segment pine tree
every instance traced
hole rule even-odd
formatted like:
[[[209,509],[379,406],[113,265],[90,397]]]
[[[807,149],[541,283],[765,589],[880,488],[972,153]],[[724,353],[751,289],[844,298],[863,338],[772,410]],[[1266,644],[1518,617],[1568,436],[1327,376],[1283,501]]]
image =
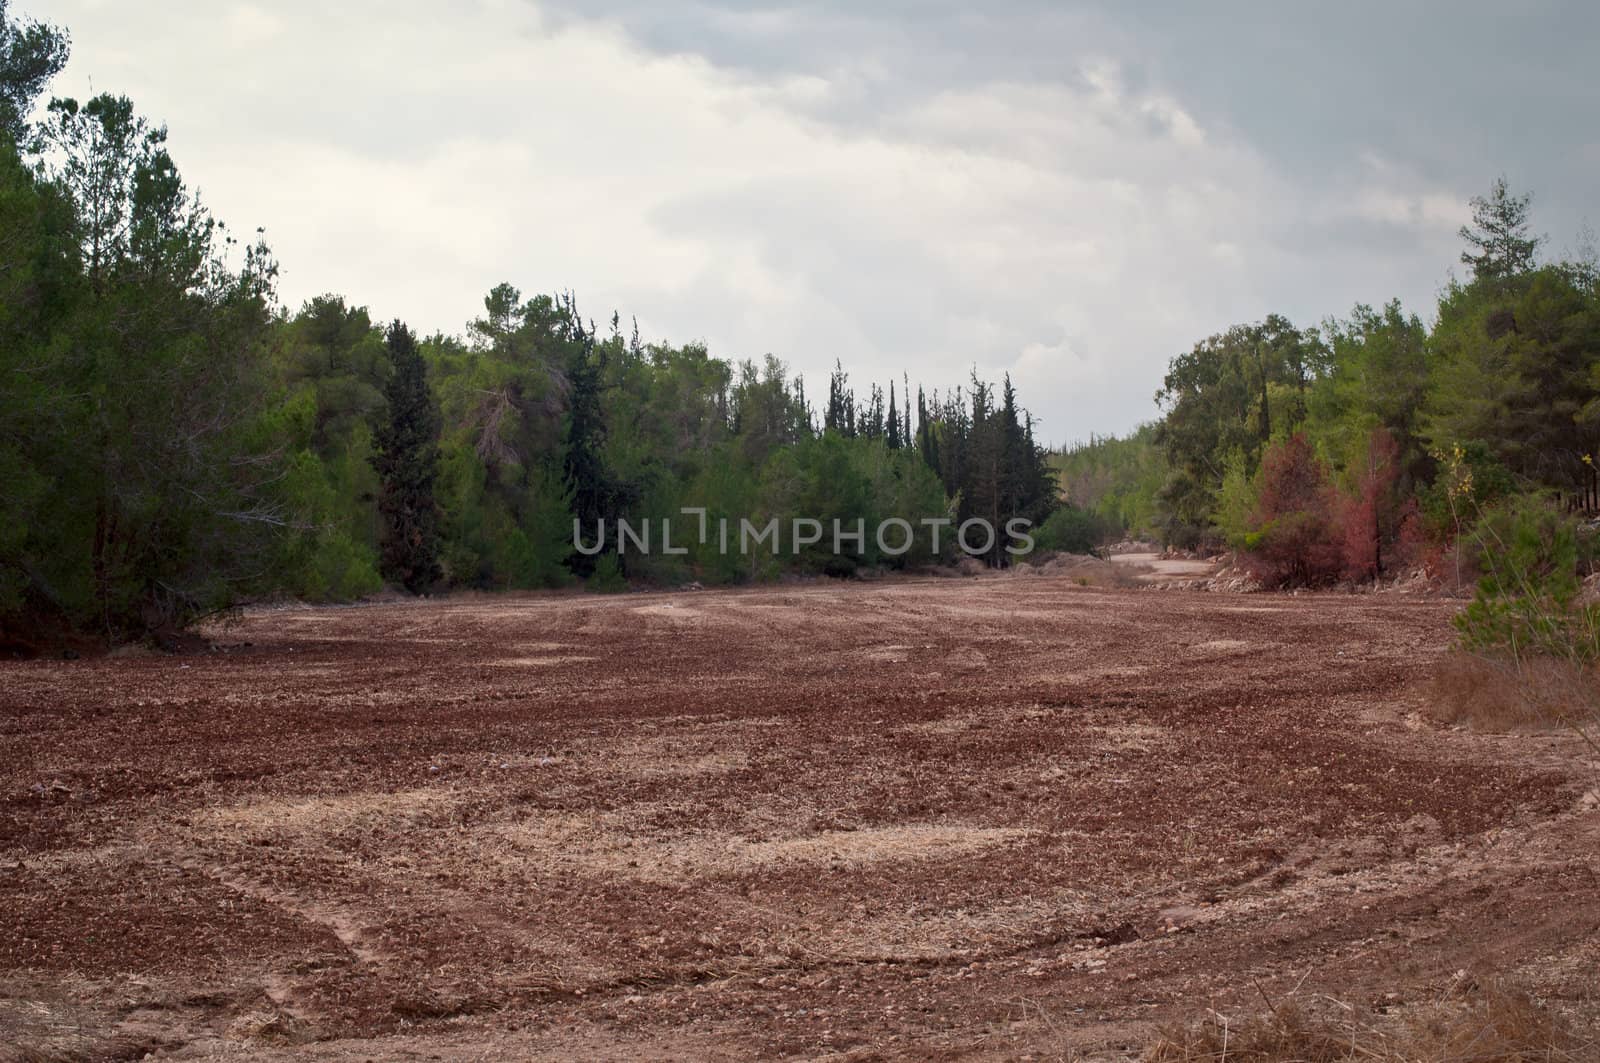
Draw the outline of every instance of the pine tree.
[[[824,417],[824,429],[835,431],[848,438],[857,435],[857,426],[854,395],[848,385],[848,374],[842,369],[842,365],[837,359],[835,368],[830,377],[828,405]]]
[[[572,499],[572,510],[581,528],[592,529],[600,522],[616,516],[626,493],[607,476],[602,453],[608,431],[602,392],[605,367],[605,350],[595,344],[592,328],[585,328],[570,293],[561,299],[560,331],[568,346],[564,371],[569,390],[566,406],[563,477]],[[579,554],[572,559],[573,567],[582,575],[588,575],[594,561]]]
[[[1473,225],[1461,227],[1458,234],[1472,247],[1461,255],[1461,262],[1470,267],[1475,279],[1494,281],[1524,273],[1534,266],[1534,256],[1542,239],[1528,233],[1528,211],[1532,194],[1514,195],[1510,193],[1506,180],[1502,177],[1496,180],[1487,197],[1475,197],[1471,200]]]
[[[874,440],[883,438],[886,432],[885,423],[884,396],[881,388],[876,384],[871,384],[868,403],[859,423],[859,434],[864,438]]]
[[[383,522],[381,569],[384,576],[417,595],[427,591],[440,577],[440,515],[435,492],[439,461],[440,414],[428,383],[426,365],[412,332],[397,319],[387,330],[386,349],[393,371],[386,387],[388,418],[375,432],[376,453],[372,460],[381,480],[378,508]]]
[[[889,396],[886,433],[887,439],[887,444],[890,449],[900,449],[903,440],[893,381],[891,380],[889,390]]]
[[[27,117],[35,102],[51,79],[66,63],[70,45],[66,32],[57,27],[21,17],[14,19],[8,17],[6,0],[0,0],[0,134],[20,145],[28,132]]]

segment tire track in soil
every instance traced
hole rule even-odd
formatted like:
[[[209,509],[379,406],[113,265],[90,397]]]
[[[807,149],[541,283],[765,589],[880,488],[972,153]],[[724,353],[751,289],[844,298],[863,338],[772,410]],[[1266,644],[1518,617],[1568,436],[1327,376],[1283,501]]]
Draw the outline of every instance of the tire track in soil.
[[[631,595],[602,600],[558,596],[250,613],[226,641],[253,643],[249,652],[199,657],[0,664],[0,792],[19,795],[54,779],[96,800],[0,803],[0,867],[48,859],[113,920],[152,911],[147,884],[91,874],[97,853],[129,836],[213,886],[330,939],[321,967],[302,967],[305,933],[254,922],[249,947],[219,961],[211,1003],[169,1025],[197,1036],[184,1053],[280,1054],[258,1034],[217,1035],[263,999],[307,1029],[334,1036],[318,1053],[349,1060],[404,1050],[465,1058],[816,1055],[854,1050],[917,1058],[941,1052],[999,1055],[1115,1047],[1197,1006],[1285,992],[1312,970],[1307,991],[1427,994],[1473,957],[1545,974],[1547,990],[1579,1001],[1573,958],[1593,954],[1599,905],[1592,864],[1600,811],[1571,809],[1588,769],[1559,739],[1502,740],[1435,730],[1412,720],[1416,683],[1449,637],[1450,604],[1376,596],[1265,597],[1090,589],[1041,576]],[[136,961],[77,946],[47,878],[10,873],[0,889],[0,915],[29,937],[33,955],[65,954],[107,987]],[[56,969],[30,967],[0,941],[0,973],[41,1001],[76,983]],[[175,986],[183,955],[141,954],[139,978]],[[961,832],[1021,832],[1029,844],[971,848],[947,844]],[[191,823],[214,821],[271,848],[230,850]],[[235,924],[194,905],[181,910],[213,938]],[[74,999],[110,1001],[91,985]]]

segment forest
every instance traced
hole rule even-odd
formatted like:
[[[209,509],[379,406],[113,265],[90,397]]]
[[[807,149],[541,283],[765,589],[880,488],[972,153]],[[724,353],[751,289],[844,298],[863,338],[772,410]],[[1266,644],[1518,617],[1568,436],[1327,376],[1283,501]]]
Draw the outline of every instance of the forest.
[[[264,598],[351,601],[392,586],[410,592],[751,582],[795,572],[839,576],[952,562],[956,548],[921,536],[908,553],[886,556],[870,534],[853,554],[823,547],[758,556],[691,541],[685,555],[576,551],[576,531],[615,521],[649,522],[703,509],[707,519],[855,521],[1034,521],[1040,548],[1086,551],[1122,536],[1148,537],[1182,550],[1238,551],[1269,585],[1368,581],[1459,556],[1457,545],[1484,514],[1534,499],[1572,513],[1600,508],[1594,458],[1600,434],[1600,274],[1591,252],[1549,261],[1531,227],[1531,198],[1500,181],[1473,202],[1461,262],[1426,321],[1397,301],[1300,326],[1277,314],[1221,331],[1173,358],[1156,396],[1159,418],[1132,433],[1046,453],[1011,382],[971,379],[933,391],[906,376],[859,390],[836,361],[821,409],[779,358],[719,358],[700,343],[647,342],[619,312],[586,318],[574,293],[528,294],[507,282],[493,286],[462,333],[421,335],[330,292],[290,309],[277,299],[278,265],[262,230],[239,233],[211,215],[181,177],[161,127],[113,92],[84,101],[47,95],[70,50],[65,30],[10,14],[0,0],[0,532],[0,633],[12,641],[49,631],[113,642],[174,629]],[[998,567],[1010,560],[998,542],[981,560]]]
[[[1531,224],[1531,194],[1516,194],[1503,179],[1471,201],[1472,221],[1461,229],[1463,274],[1445,284],[1429,324],[1395,300],[1303,328],[1277,314],[1212,335],[1172,360],[1156,397],[1161,417],[1123,438],[1097,438],[1051,456],[1069,502],[1097,535],[1144,535],[1181,549],[1239,550],[1270,583],[1303,584],[1369,580],[1416,565],[1438,566],[1471,540],[1464,534],[1489,515],[1529,504],[1558,514],[1591,515],[1600,506],[1594,461],[1600,437],[1600,275],[1592,250],[1547,262]]]
[[[1045,520],[1057,506],[1056,480],[1009,379],[996,386],[978,378],[932,393],[904,379],[856,393],[842,364],[831,375],[825,409],[813,409],[801,378],[774,357],[739,361],[714,356],[701,344],[648,343],[615,312],[598,327],[570,293],[527,295],[507,282],[491,287],[463,335],[423,335],[330,293],[286,309],[276,299],[277,264],[261,230],[239,234],[211,215],[187,186],[166,147],[167,133],[120,95],[46,99],[46,89],[69,55],[65,30],[8,14],[0,0],[0,480],[0,642],[67,632],[109,643],[182,628],[247,602],[279,597],[343,602],[392,586],[412,592],[555,587],[581,580],[591,589],[772,579],[790,571],[846,576],[860,569],[914,567],[953,559],[953,546],[922,539],[906,554],[884,557],[869,534],[859,551],[740,555],[692,542],[687,556],[576,552],[575,524],[674,517],[685,507],[703,508],[711,518],[907,519]],[[984,562],[1008,562],[998,542]]]

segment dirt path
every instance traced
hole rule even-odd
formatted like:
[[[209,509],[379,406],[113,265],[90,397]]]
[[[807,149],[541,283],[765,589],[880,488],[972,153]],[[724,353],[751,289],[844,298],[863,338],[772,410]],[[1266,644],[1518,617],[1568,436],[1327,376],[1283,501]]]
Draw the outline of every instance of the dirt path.
[[[1447,641],[1450,604],[1366,596],[1262,596],[1100,591],[1041,576],[598,597],[532,597],[259,612],[217,638],[237,648],[213,655],[0,664],[0,1046],[69,1058],[387,1059],[871,1057],[1003,1057],[1074,1050],[1124,1057],[1157,1025],[1217,1007],[1254,1007],[1260,993],[1327,992],[1364,1009],[1433,998],[1466,966],[1518,975],[1580,1021],[1593,1021],[1600,952],[1600,811],[1583,801],[1593,774],[1565,737],[1480,737],[1418,723],[1419,679]]]
[[[1124,565],[1136,571],[1137,577],[1146,580],[1166,580],[1178,578],[1206,578],[1216,574],[1219,563],[1215,560],[1168,558],[1152,552],[1136,552],[1132,553],[1111,554],[1108,559],[1115,564]]]

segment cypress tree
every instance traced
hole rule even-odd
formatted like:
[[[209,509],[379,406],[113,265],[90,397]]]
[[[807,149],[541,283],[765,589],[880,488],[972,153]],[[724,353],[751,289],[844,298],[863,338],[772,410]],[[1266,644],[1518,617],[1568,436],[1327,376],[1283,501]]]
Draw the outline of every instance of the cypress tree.
[[[440,514],[433,490],[438,472],[441,417],[428,384],[426,365],[412,332],[398,319],[387,330],[386,349],[392,372],[386,387],[389,418],[376,429],[373,464],[380,478],[379,512],[383,523],[380,567],[385,578],[401,584],[414,595],[426,592],[440,577]]]

